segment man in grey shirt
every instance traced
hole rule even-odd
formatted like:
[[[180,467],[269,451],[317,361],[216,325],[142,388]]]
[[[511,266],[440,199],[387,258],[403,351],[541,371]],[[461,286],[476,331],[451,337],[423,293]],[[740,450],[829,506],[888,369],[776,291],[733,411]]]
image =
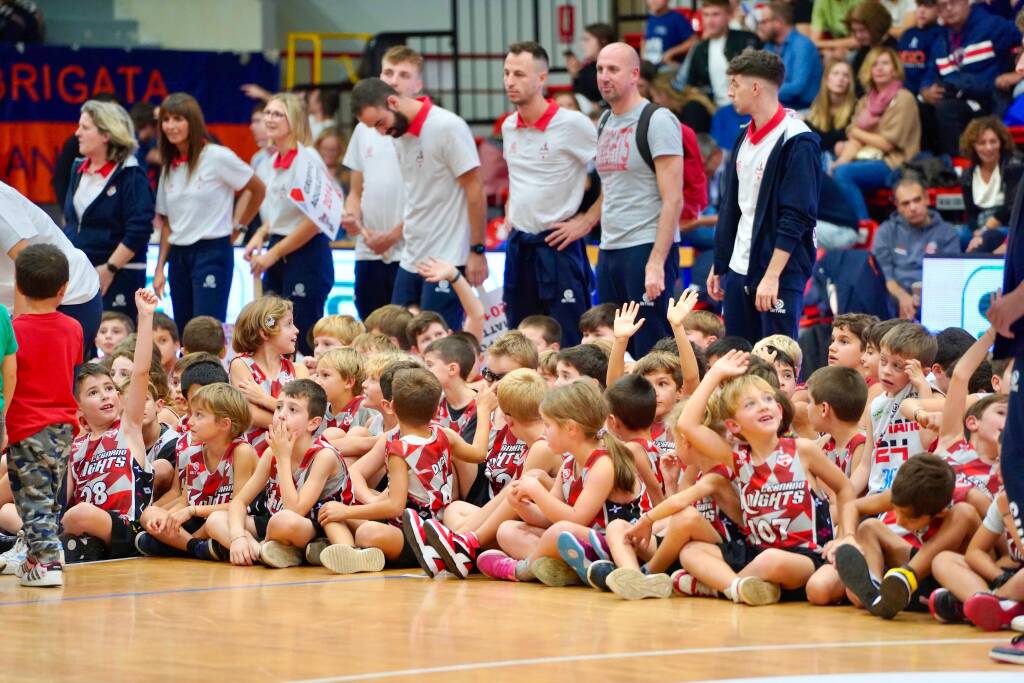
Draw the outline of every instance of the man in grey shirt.
[[[588,212],[554,227],[569,239],[585,235],[600,219],[602,234],[597,272],[599,302],[621,305],[631,301],[639,302],[645,323],[632,339],[631,353],[637,357],[646,353],[659,339],[672,334],[666,319],[667,304],[678,275],[678,226],[682,205],[682,136],[679,122],[668,109],[658,108],[650,117],[647,138],[653,169],[638,150],[637,131],[642,113],[649,102],[638,93],[639,58],[634,48],[622,43],[613,43],[602,49],[597,62],[598,86],[610,109],[600,120],[596,165],[602,184],[602,200],[595,203]]]
[[[912,292],[913,284],[922,282],[923,258],[927,255],[955,255],[961,253],[958,230],[943,220],[936,211],[930,209],[924,188],[918,180],[909,178],[900,181],[895,187],[894,194],[897,211],[880,226],[876,234],[872,250],[886,281],[886,287],[898,304],[900,318],[911,320],[918,318],[918,310]]]

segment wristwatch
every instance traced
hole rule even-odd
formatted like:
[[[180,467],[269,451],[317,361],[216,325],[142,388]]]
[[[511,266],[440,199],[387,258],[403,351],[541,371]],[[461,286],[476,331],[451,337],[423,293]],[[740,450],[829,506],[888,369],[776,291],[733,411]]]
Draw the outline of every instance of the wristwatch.
[[[484,244],[471,244],[470,247],[470,252],[474,254],[483,255],[485,252],[485,248]]]
[[[113,264],[108,261],[104,265],[108,271],[115,275],[119,272],[120,268]]]

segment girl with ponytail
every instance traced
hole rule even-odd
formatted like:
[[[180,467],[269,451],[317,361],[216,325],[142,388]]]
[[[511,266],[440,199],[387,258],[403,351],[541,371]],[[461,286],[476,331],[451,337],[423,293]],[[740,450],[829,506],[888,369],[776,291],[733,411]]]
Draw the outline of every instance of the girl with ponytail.
[[[591,529],[603,529],[614,519],[636,520],[650,506],[643,485],[638,478],[632,454],[626,445],[605,430],[604,425],[610,411],[606,400],[597,388],[589,382],[576,382],[555,389],[546,396],[540,406],[547,441],[553,451],[565,454],[559,476],[549,490],[536,478],[525,477],[511,484],[508,500],[521,519],[504,522],[498,529],[497,538],[501,550],[487,551],[476,559],[481,572],[493,578],[516,581],[539,580],[547,585],[562,586],[582,582],[577,573],[559,558],[558,539],[564,531],[583,541],[588,540]]]

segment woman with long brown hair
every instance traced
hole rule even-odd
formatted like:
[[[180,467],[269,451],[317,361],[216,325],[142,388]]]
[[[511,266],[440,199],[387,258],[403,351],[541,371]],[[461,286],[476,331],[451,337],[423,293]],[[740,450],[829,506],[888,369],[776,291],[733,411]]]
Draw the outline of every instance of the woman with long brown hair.
[[[158,143],[163,166],[157,191],[156,210],[163,220],[154,288],[159,295],[168,280],[175,320],[181,332],[192,317],[207,315],[225,321],[233,273],[232,243],[257,213],[265,193],[265,187],[252,168],[226,147],[210,142],[200,106],[192,96],[184,93],[172,93],[160,105]],[[164,273],[165,264],[169,265],[167,277]]]

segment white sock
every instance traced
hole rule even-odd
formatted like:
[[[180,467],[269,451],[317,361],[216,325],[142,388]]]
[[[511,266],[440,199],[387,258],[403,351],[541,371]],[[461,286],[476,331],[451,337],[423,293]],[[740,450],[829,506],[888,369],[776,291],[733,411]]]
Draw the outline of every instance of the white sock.
[[[741,580],[739,576],[733,580],[733,581],[723,592],[727,598],[738,604],[741,602],[739,595],[738,586]]]

